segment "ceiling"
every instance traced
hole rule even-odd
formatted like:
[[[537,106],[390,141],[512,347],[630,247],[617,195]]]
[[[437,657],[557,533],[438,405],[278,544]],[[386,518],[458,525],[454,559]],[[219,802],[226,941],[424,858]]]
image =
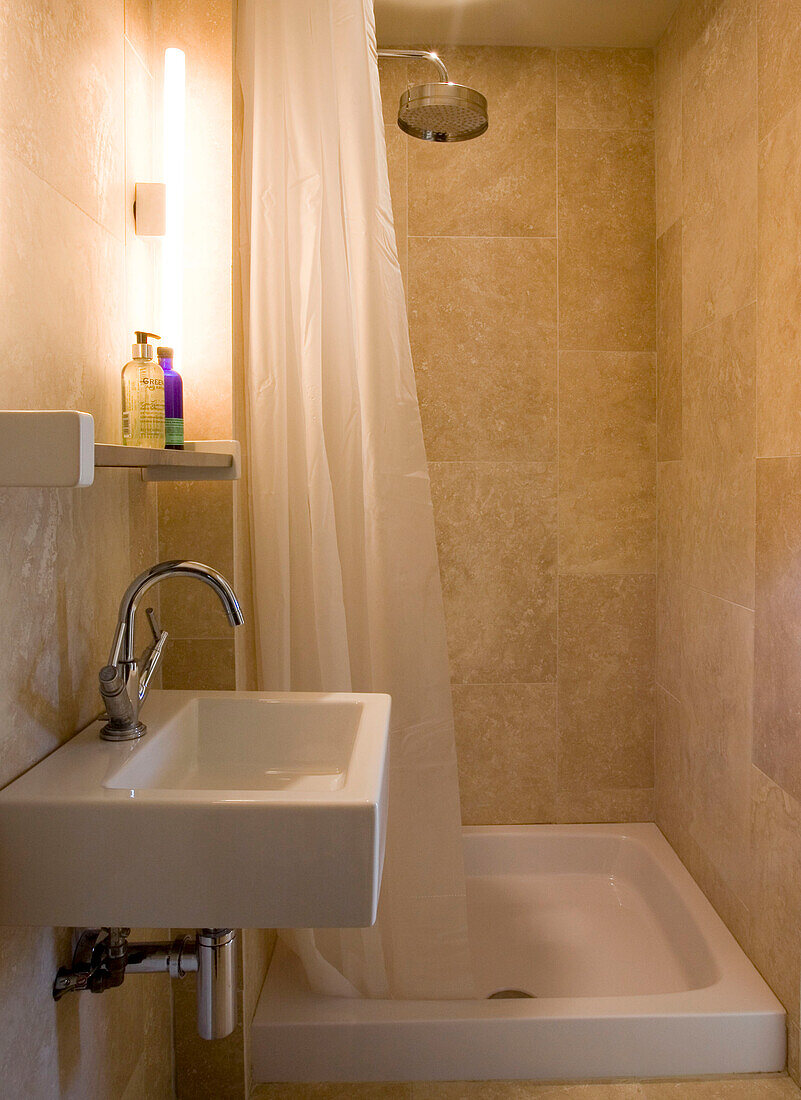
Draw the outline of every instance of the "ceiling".
[[[492,45],[517,46],[649,47],[656,44],[679,0],[374,0],[379,46]]]

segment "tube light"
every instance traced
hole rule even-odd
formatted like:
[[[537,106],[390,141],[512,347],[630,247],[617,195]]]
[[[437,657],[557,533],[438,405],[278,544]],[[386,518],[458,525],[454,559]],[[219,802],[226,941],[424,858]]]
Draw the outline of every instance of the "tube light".
[[[163,341],[174,348],[174,362],[177,367],[181,361],[183,330],[183,252],[184,228],[185,117],[185,53],[176,47],[165,50],[164,69],[163,138],[163,160],[166,189],[166,231],[163,249],[161,334]]]

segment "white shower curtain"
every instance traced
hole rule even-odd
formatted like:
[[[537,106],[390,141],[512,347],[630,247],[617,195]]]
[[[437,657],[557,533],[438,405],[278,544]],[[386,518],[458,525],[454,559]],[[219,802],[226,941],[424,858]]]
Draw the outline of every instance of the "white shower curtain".
[[[334,994],[406,998],[471,997],[455,751],[443,613],[429,485],[407,330],[406,309],[392,221],[371,0],[241,0],[236,59],[244,97],[242,252],[251,523],[259,685],[263,689],[389,692],[393,698],[388,843],[378,922],[373,929],[321,930],[286,934],[316,989]]]

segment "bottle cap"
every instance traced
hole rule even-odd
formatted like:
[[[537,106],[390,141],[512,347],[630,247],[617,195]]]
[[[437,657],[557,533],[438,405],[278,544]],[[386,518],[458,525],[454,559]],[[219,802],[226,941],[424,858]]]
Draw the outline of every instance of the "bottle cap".
[[[132,347],[132,358],[143,358],[148,359],[153,358],[153,346],[148,343],[148,337],[152,335],[155,339],[159,339],[158,334],[145,331],[135,330],[135,341]]]
[[[174,356],[174,348],[167,346],[157,346],[157,355],[159,359],[172,359]]]

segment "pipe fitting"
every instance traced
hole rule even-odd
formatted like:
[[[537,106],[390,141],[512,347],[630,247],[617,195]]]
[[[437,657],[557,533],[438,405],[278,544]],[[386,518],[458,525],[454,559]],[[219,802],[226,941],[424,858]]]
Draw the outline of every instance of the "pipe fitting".
[[[224,1038],[234,1030],[237,1020],[237,956],[236,931],[232,929],[199,929],[195,935],[178,936],[171,941],[128,943],[129,928],[84,929],[77,941],[71,968],[59,968],[53,987],[53,999],[58,1000],[67,993],[86,991],[97,993],[122,985],[127,974],[166,973],[172,978],[181,979],[188,973],[197,972],[197,1027],[200,1037],[208,1040]]]

